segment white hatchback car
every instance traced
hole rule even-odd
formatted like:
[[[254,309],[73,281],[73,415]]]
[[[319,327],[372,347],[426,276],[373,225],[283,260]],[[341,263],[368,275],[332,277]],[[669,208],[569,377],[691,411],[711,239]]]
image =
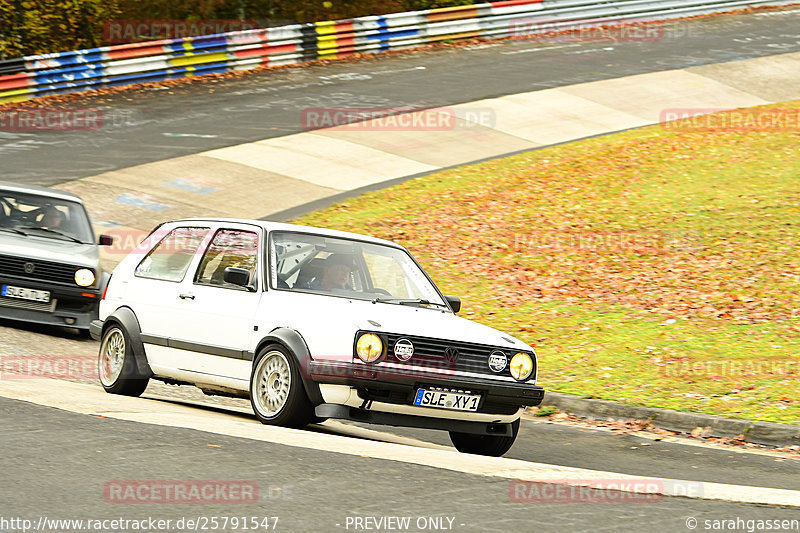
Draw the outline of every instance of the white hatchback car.
[[[255,415],[263,423],[295,427],[330,418],[382,424],[447,430],[458,451],[498,456],[506,452],[515,440],[523,407],[541,404],[545,390],[534,384],[537,370],[536,354],[530,346],[502,332],[455,316],[461,307],[459,298],[445,297],[405,248],[392,242],[346,232],[270,222],[227,219],[189,219],[162,224],[115,268],[100,306],[100,319],[91,323],[91,335],[100,341],[100,381],[107,392],[139,396],[151,378],[174,384],[193,384],[207,393],[250,398]]]

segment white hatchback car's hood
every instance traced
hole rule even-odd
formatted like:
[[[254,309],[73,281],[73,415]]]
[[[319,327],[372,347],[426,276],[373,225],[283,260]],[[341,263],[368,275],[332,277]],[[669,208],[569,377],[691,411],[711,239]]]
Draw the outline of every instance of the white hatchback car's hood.
[[[286,298],[286,306],[279,305],[281,320],[285,326],[298,331],[305,339],[313,356],[337,358],[351,358],[356,331],[363,330],[458,341],[518,349],[531,350],[530,346],[501,331],[457,316],[448,311],[387,303],[379,303],[318,295],[275,291],[271,297],[273,305],[278,303],[276,299],[277,293]]]
[[[98,253],[97,246],[93,244],[79,243],[67,240],[34,236],[24,236],[0,230],[0,254],[23,258],[95,268],[98,266]]]
[[[381,303],[373,304],[366,302],[362,313],[352,317],[352,324],[358,329],[379,331],[433,338],[455,340],[480,344],[524,348],[530,349],[527,345],[502,332],[490,327],[456,316],[450,312],[414,306]],[[381,327],[376,327],[369,320],[379,323]]]

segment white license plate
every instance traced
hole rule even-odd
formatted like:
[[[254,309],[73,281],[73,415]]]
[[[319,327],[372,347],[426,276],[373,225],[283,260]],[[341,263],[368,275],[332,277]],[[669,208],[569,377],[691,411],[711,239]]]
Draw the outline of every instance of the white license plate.
[[[50,302],[50,291],[45,291],[32,289],[7,285],[3,285],[0,294],[4,297],[35,301],[39,302],[48,303]]]
[[[419,406],[466,411],[477,411],[480,401],[481,395],[477,394],[472,394],[458,393],[446,391],[430,390],[422,388],[417,390],[413,405]]]

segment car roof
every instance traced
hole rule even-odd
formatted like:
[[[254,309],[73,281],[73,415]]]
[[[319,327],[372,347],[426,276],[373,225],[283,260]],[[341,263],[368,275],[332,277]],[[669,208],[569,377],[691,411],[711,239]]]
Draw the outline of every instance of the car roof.
[[[318,227],[253,219],[203,217],[201,218],[189,218],[170,221],[165,224],[192,222],[223,223],[231,223],[248,224],[262,227],[267,231],[280,231],[310,233],[321,235],[359,240],[396,247],[402,247],[394,242],[362,234],[324,228]]]
[[[26,193],[55,198],[76,202],[83,204],[82,198],[72,193],[60,190],[37,185],[15,183],[3,181],[0,181],[0,191],[8,191],[22,193]]]

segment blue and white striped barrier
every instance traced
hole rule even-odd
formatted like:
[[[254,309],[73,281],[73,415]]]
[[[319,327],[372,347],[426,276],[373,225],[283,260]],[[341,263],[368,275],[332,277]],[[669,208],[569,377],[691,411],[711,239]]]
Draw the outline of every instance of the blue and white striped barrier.
[[[466,39],[477,37],[496,38],[512,36],[522,28],[531,33],[555,31],[581,25],[604,25],[692,16],[762,6],[788,5],[798,0],[612,0],[604,2],[593,0],[506,0],[480,4],[332,21],[233,32],[206,36],[110,46],[84,50],[32,56],[0,62],[0,104],[53,94],[77,92],[99,88],[250,69],[260,66],[279,66],[320,59],[336,59],[359,53],[372,53],[409,48],[439,41]]]

